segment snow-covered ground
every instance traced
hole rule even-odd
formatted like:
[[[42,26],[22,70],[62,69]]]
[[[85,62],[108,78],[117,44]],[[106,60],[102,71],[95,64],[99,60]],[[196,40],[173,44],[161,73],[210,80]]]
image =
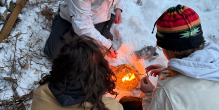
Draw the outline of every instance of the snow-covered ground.
[[[151,34],[154,24],[157,19],[167,8],[181,4],[189,7],[193,9],[197,12],[200,17],[205,40],[214,42],[219,45],[219,0],[142,0],[142,7],[136,4],[137,0],[128,0],[122,14],[122,23],[119,25],[114,24],[111,30],[115,38],[114,45],[118,53],[118,57],[115,59],[111,59],[107,58],[111,65],[116,66],[123,64],[129,64],[133,66],[138,70],[140,74],[144,74],[145,70],[144,68],[152,64],[158,64],[166,65],[167,61],[163,54],[161,50],[157,49],[157,52],[160,54],[159,57],[152,61],[142,59],[136,60],[133,56],[134,52],[141,49],[146,46],[156,46],[156,40],[155,33]],[[13,94],[11,87],[12,83],[8,81],[3,80],[3,77],[12,77],[17,80],[18,85],[17,89],[18,95],[22,96],[23,95],[29,93],[31,89],[35,89],[38,85],[33,85],[34,81],[39,81],[43,73],[48,73],[50,70],[51,63],[45,56],[42,50],[43,50],[46,40],[48,37],[50,32],[46,27],[45,21],[46,19],[39,13],[43,7],[47,6],[52,8],[56,11],[60,2],[56,2],[58,3],[52,4],[47,3],[32,7],[28,6],[22,9],[21,13],[19,16],[22,21],[11,31],[11,35],[5,40],[5,43],[0,43],[0,100],[10,99]],[[139,95],[140,91],[138,89],[133,91],[120,91],[119,90],[120,94],[117,98],[118,101],[122,96],[127,95]],[[22,65],[28,64],[30,66],[26,69],[21,69],[20,63]],[[156,83],[158,78],[150,77],[153,82]],[[12,71],[12,66],[14,62],[16,70]],[[36,0],[28,0],[31,2],[36,2]]]

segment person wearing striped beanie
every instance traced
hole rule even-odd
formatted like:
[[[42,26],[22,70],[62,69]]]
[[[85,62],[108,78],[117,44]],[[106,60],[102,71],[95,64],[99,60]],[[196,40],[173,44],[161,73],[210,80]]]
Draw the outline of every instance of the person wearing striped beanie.
[[[149,72],[149,74],[155,76],[159,76],[156,88],[152,83],[148,77],[144,77],[141,79],[140,90],[144,93],[146,97],[143,101],[143,110],[218,110],[219,106],[219,96],[217,92],[219,89],[219,46],[211,42],[205,42],[201,25],[200,19],[197,13],[192,9],[188,7],[181,5],[177,5],[166,10],[158,19],[155,23],[157,30],[156,36],[157,40],[157,46],[161,47],[164,54],[169,61],[166,68],[162,65],[157,64],[146,67],[147,74]]]
[[[198,15],[195,11],[190,8],[180,5],[175,6],[177,7],[171,7],[160,16],[156,23],[157,28],[157,32],[156,36],[157,40],[157,45],[161,47],[166,49],[173,50],[181,51],[193,48],[195,48],[202,44],[204,39],[199,16]]]

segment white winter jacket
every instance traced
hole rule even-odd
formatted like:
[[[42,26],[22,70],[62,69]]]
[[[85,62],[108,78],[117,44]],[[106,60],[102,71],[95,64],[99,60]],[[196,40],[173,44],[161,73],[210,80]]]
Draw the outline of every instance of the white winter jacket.
[[[112,45],[110,41],[100,34],[100,32],[95,29],[94,24],[100,23],[109,20],[111,15],[111,12],[110,12],[113,6],[114,6],[115,9],[118,8],[122,10],[124,7],[126,0],[64,0],[64,1],[60,6],[60,16],[64,19],[72,23],[73,28],[76,34],[80,35],[84,35],[89,36],[95,39],[101,43],[103,45],[108,48]]]
[[[181,59],[170,59],[168,66],[168,70],[163,71],[160,75],[158,81],[157,87],[154,89],[153,93],[145,93],[146,97],[143,101],[143,106],[144,110],[219,110],[219,93],[218,95],[219,87],[219,46],[213,43],[206,43],[204,49],[196,51],[188,57]]]

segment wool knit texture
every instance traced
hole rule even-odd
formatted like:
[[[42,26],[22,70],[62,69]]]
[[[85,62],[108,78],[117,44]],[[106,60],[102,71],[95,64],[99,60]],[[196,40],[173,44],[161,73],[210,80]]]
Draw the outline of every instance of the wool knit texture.
[[[189,49],[195,48],[202,44],[204,39],[199,16],[198,15],[195,11],[190,8],[180,5],[176,5],[178,6],[172,7],[167,10],[160,16],[156,22],[157,30],[156,36],[157,40],[157,45],[165,49],[171,50],[174,51],[181,51]]]

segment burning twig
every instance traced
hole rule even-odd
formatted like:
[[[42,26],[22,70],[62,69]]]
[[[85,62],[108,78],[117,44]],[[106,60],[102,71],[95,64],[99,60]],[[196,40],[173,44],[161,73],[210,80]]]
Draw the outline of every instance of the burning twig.
[[[144,82],[147,84],[148,84],[148,81],[147,81],[149,78],[149,71],[148,73],[147,69],[144,70],[146,70],[146,74],[147,74],[146,78]]]

